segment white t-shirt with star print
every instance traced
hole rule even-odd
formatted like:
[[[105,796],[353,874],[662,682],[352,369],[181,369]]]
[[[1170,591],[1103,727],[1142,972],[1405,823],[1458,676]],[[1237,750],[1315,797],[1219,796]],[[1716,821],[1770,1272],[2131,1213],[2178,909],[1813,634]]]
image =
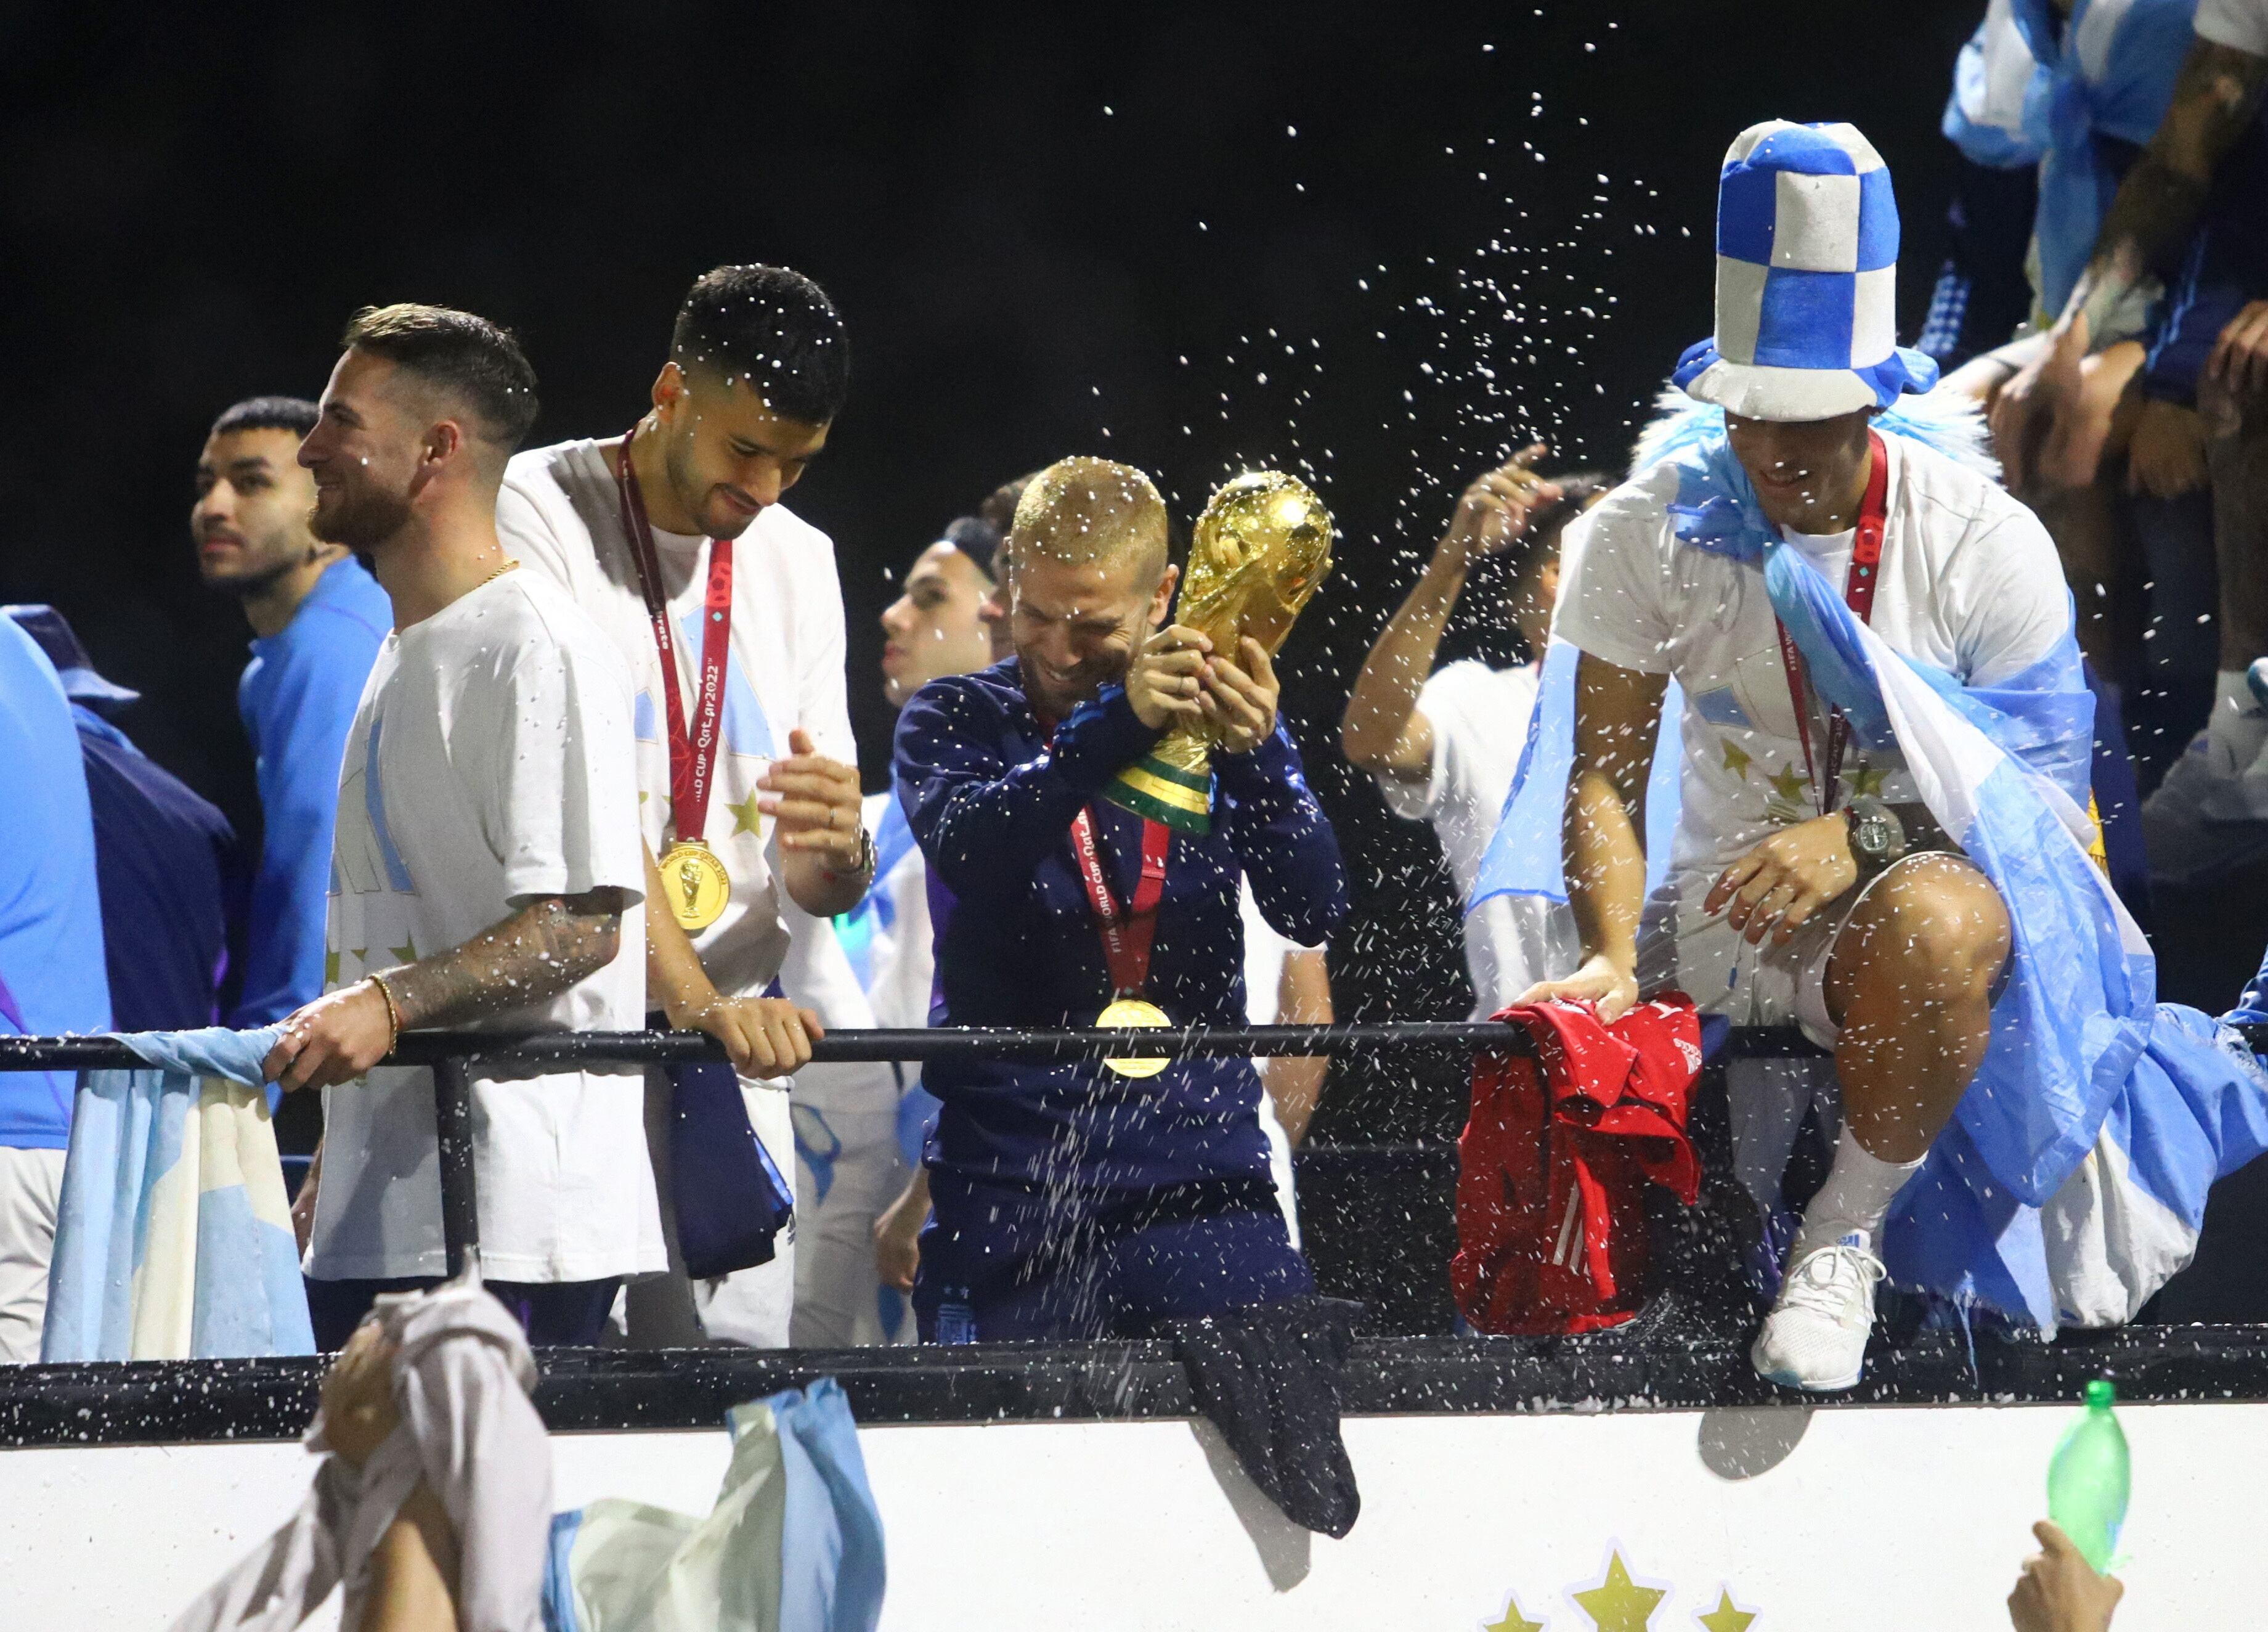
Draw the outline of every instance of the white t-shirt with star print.
[[[1675,540],[1665,508],[1678,494],[1675,471],[1660,467],[1619,487],[1566,530],[1555,633],[1586,653],[1631,670],[1675,676],[1685,694],[1681,812],[1662,908],[1674,905],[1680,942],[1705,927],[1699,903],[1722,870],[1777,828],[1818,814],[1762,569]],[[1949,671],[1973,686],[2002,681],[2045,658],[2072,631],[2073,607],[2052,542],[2032,513],[1988,478],[1906,437],[1884,435],[1890,470],[1884,550],[1871,625],[1892,648]],[[1854,742],[1843,762],[1840,802],[1859,787],[1890,803],[1918,801],[1917,789],[1897,754],[1862,755]],[[1854,537],[1787,535],[1836,587],[1843,586]],[[1814,753],[1825,756],[1825,724],[1813,721]]]
[[[644,1008],[644,874],[631,778],[629,678],[611,646],[555,584],[526,570],[504,572],[382,644],[342,755],[327,934],[327,990],[459,946],[539,897],[615,889],[626,898],[616,957],[554,999],[485,1015],[480,1028],[499,1031],[641,1030]],[[474,1152],[483,1271],[496,1281],[544,1282],[593,1280],[666,1268],[655,1183],[644,1143],[642,1074],[635,1066],[475,1074]],[[306,1273],[327,1281],[445,1274],[432,1075],[426,1067],[384,1067],[325,1093],[325,1155]]]
[[[777,504],[762,512],[734,544],[733,602],[719,755],[703,835],[730,873],[733,892],[722,917],[695,941],[709,974],[725,995],[760,995],[779,972],[788,948],[770,822],[756,809],[756,783],[775,758],[788,756],[791,729],[807,730],[820,752],[850,765],[857,761],[845,697],[843,608],[832,545],[828,536]],[[658,858],[674,837],[661,664],[608,455],[615,441],[575,440],[519,454],[510,462],[497,506],[497,529],[508,552],[560,583],[599,625],[630,667],[635,690],[637,783],[644,833]],[[711,561],[710,541],[655,530],[654,539],[677,639],[679,696],[689,724],[699,681],[702,624]]]

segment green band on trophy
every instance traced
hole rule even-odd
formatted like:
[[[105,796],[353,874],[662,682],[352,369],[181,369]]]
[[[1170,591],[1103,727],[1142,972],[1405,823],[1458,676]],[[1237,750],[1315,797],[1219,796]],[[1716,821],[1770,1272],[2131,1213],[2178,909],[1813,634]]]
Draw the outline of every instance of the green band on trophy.
[[[1153,757],[1149,757],[1121,769],[1103,793],[1110,802],[1168,826],[1175,831],[1201,836],[1210,832],[1211,776],[1195,775]]]

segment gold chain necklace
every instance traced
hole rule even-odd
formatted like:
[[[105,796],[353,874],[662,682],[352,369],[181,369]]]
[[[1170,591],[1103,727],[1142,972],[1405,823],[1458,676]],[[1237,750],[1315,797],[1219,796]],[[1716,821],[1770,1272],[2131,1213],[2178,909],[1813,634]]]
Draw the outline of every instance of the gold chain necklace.
[[[472,587],[476,590],[518,566],[521,564],[515,558],[507,558],[497,567]]]

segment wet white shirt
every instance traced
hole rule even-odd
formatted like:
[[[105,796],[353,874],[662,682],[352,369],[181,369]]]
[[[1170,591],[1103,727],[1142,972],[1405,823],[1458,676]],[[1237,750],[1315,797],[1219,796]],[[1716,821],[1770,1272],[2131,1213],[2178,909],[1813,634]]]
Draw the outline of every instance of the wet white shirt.
[[[1566,530],[1556,634],[1585,652],[1628,669],[1676,677],[1684,693],[1681,810],[1668,883],[1680,941],[1716,922],[1701,914],[1699,903],[1723,868],[1778,828],[1818,814],[1762,568],[1676,541],[1664,508],[1677,495],[1677,473],[1664,466],[1621,486]],[[1986,477],[1905,437],[1887,435],[1889,477],[1883,556],[1871,624],[1889,646],[1979,686],[2007,679],[2047,657],[2072,631],[2073,606],[2052,542],[2032,513]],[[1900,755],[1862,752],[1854,742],[1845,757],[1838,801],[1859,792],[1895,803],[1919,801]],[[1789,537],[1834,586],[1842,587],[1852,542],[1849,533],[1822,538]],[[1825,756],[1824,721],[1813,722],[1814,753]]]
[[[628,900],[615,960],[554,999],[484,1019],[485,1030],[639,1030],[644,1013],[644,875],[630,763],[629,678],[610,644],[557,587],[532,572],[507,572],[383,644],[348,738],[342,772],[327,938],[327,990],[459,945],[510,916],[533,898],[615,889]],[[641,1074],[634,1067],[476,1075],[474,1124],[482,1265],[491,1279],[521,1281],[585,1281],[665,1267],[655,1189],[643,1133]],[[325,1152],[307,1272],[320,1280],[438,1275],[445,1273],[431,1071],[390,1066],[325,1093]]]
[[[775,758],[788,756],[791,730],[807,730],[821,753],[854,765],[857,757],[844,698],[844,616],[832,546],[828,537],[777,504],[762,512],[734,545],[733,602],[719,754],[703,834],[732,876],[732,897],[721,918],[694,940],[708,973],[725,995],[760,995],[780,971],[789,945],[770,823],[756,809],[757,782]],[[511,460],[498,502],[497,528],[508,551],[558,581],[592,617],[629,667],[635,690],[636,783],[644,836],[658,857],[673,837],[666,711],[659,658],[606,450],[613,444],[581,439],[524,452]],[[673,678],[689,723],[700,679],[701,628],[711,554],[709,540],[655,530],[654,540],[674,626],[680,673]]]

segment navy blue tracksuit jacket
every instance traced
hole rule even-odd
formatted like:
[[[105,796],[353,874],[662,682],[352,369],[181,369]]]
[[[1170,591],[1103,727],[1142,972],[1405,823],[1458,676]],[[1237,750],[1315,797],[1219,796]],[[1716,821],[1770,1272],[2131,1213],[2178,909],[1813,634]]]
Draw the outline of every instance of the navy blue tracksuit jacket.
[[[938,978],[935,1024],[1046,1027],[1090,1025],[1113,994],[1100,932],[1075,861],[1069,827],[1080,808],[1089,809],[1114,897],[1130,901],[1139,867],[1143,820],[1099,796],[1115,772],[1148,751],[1158,740],[1115,685],[1049,731],[1032,713],[1013,658],[979,673],[932,682],[904,706],[895,736],[895,782],[930,869]],[[1268,1158],[1256,1110],[1262,1085],[1249,1060],[1178,1060],[1152,1079],[1121,1078],[1098,1064],[999,1060],[931,1063],[922,1079],[943,1105],[925,1159],[933,1170],[976,1185],[1085,1193],[1100,1201],[1199,1180],[1265,1175]],[[1177,1023],[1245,1023],[1239,875],[1249,876],[1263,916],[1292,941],[1317,944],[1345,913],[1348,895],[1336,841],[1302,773],[1297,750],[1282,727],[1246,756],[1216,755],[1212,831],[1173,837],[1145,993]]]

